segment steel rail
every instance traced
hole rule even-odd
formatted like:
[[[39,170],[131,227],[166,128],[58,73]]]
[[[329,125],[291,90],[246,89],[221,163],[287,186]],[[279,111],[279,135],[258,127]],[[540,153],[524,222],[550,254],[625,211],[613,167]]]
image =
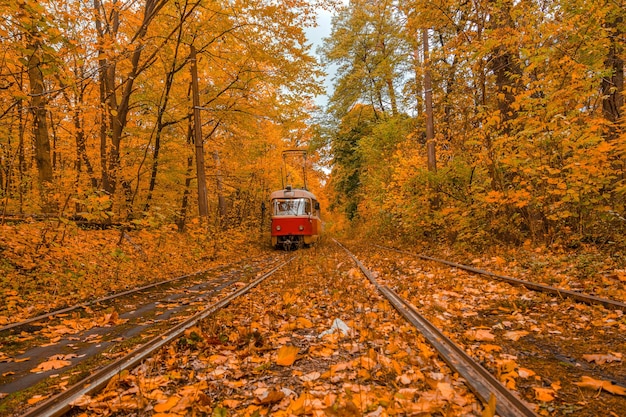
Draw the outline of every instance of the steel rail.
[[[123,371],[132,368],[153,354],[158,349],[178,338],[187,330],[220,309],[225,307],[235,299],[251,290],[288,263],[296,258],[293,256],[270,270],[255,280],[176,326],[163,334],[152,339],[129,354],[108,365],[59,394],[42,403],[35,408],[22,415],[22,417],[58,417],[63,415],[71,409],[71,403],[86,395],[92,394],[102,389],[111,378]]]
[[[425,260],[436,262],[477,274],[488,276],[501,281],[523,286],[530,290],[555,294],[562,298],[570,298],[588,304],[599,304],[608,308],[626,310],[626,303],[579,292],[558,288],[543,284],[536,283],[508,276],[498,274],[488,271],[457,263],[441,259],[418,254],[394,248],[377,245],[372,245],[383,249],[409,255]]]
[[[61,309],[52,311],[18,322],[13,323],[0,327],[0,333],[36,322],[40,321],[82,308],[84,308],[131,294],[171,283],[199,275],[205,274],[223,267],[233,265],[231,264],[214,267],[180,276],[167,280],[161,281],[125,291],[119,293],[115,293],[105,297],[71,306]]]
[[[394,307],[402,316],[417,328],[439,353],[446,363],[463,377],[472,391],[486,404],[490,402],[492,395],[496,400],[496,413],[502,417],[518,417],[522,416],[537,417],[538,415],[525,403],[504,386],[491,373],[465,353],[466,352],[452,341],[420,314],[409,304],[388,287],[380,284],[373,275],[347,248],[335,241],[352,259],[362,272],[376,288]]]

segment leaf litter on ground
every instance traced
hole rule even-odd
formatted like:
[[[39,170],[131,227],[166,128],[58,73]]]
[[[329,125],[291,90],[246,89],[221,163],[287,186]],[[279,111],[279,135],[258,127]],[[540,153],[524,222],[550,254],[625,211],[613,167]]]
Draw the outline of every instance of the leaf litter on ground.
[[[125,411],[152,411],[181,416],[202,413],[230,416],[270,416],[280,417],[305,415],[322,416],[404,416],[443,413],[450,415],[481,416],[484,407],[460,378],[446,366],[414,328],[403,321],[364,278],[349,272],[352,265],[336,248],[322,246],[298,253],[298,259],[245,296],[238,299],[148,361],[110,383],[108,389],[95,396],[76,403],[88,415],[102,415]],[[146,380],[161,381],[147,387]],[[324,333],[335,325],[336,331]]]

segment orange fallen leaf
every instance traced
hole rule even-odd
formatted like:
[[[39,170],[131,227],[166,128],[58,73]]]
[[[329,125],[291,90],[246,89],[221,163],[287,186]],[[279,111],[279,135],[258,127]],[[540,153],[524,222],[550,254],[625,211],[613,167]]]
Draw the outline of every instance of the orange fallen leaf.
[[[529,369],[525,368],[519,368],[518,371],[519,376],[522,378],[528,378],[535,375],[537,374],[533,371]]]
[[[223,405],[228,408],[235,408],[242,402],[240,401],[231,399],[227,399],[223,401]]]
[[[315,397],[308,393],[302,393],[296,400],[292,401],[286,411],[291,414],[300,415],[304,414],[312,408],[310,406]]]
[[[521,338],[529,334],[529,332],[527,331],[509,331],[504,334],[504,337],[508,339],[513,341],[517,341]]]
[[[301,328],[309,328],[313,327],[313,323],[308,319],[303,317],[299,317],[296,321],[297,325]]]
[[[492,341],[496,338],[495,337],[489,330],[483,329],[479,329],[475,330],[470,330],[465,333],[467,337],[471,340],[478,341]]]
[[[554,400],[555,398],[555,391],[551,388],[532,387],[535,392],[535,399],[536,399],[543,402],[549,402]]]
[[[36,395],[27,400],[27,402],[30,406],[31,405],[35,404],[47,398],[48,398],[48,396],[40,395]]]
[[[583,355],[583,358],[589,362],[594,362],[598,364],[601,364],[613,362],[619,362],[622,360],[622,356],[619,352],[614,354],[589,354]]]
[[[438,382],[437,385],[437,390],[443,397],[444,398],[449,401],[453,399],[455,393],[454,389],[450,383],[444,382]]]
[[[581,382],[575,382],[574,384],[584,388],[588,388],[600,390],[604,390],[612,394],[626,396],[626,388],[614,384],[610,381],[604,380],[598,380],[587,376],[583,376]]]
[[[71,365],[71,362],[67,360],[50,360],[40,364],[35,368],[31,369],[31,372],[35,373],[38,372],[43,372],[55,369],[58,369]]]
[[[498,351],[498,352],[502,350],[501,346],[490,344],[484,344],[480,346],[480,349],[486,352]]]
[[[166,412],[170,410],[179,402],[180,398],[175,396],[173,396],[168,398],[166,402],[160,403],[155,405],[154,407],[154,411],[159,412]]]
[[[277,365],[286,366],[290,366],[294,363],[297,357],[299,350],[296,346],[286,345],[281,347],[278,351],[276,363]]]
[[[269,389],[271,390],[266,390],[258,395],[257,395],[256,399],[259,403],[264,405],[276,403],[282,400],[285,396],[284,392],[274,389]]]

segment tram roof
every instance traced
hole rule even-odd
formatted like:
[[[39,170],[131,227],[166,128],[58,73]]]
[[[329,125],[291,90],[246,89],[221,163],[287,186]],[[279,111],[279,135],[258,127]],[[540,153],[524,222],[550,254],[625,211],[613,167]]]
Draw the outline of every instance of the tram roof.
[[[282,190],[278,190],[271,193],[270,200],[278,198],[307,198],[316,199],[315,195],[307,190],[301,189],[292,189],[288,187],[288,188]]]

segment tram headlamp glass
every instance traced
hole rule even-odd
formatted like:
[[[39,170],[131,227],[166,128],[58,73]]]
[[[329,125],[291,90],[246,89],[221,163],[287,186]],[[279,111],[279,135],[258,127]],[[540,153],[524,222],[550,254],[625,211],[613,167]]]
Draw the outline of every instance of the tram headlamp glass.
[[[304,230],[304,226],[303,225],[299,225],[299,230],[302,231]]]
[[[279,225],[277,225],[276,228],[277,231],[280,231],[281,230],[281,226]]]

